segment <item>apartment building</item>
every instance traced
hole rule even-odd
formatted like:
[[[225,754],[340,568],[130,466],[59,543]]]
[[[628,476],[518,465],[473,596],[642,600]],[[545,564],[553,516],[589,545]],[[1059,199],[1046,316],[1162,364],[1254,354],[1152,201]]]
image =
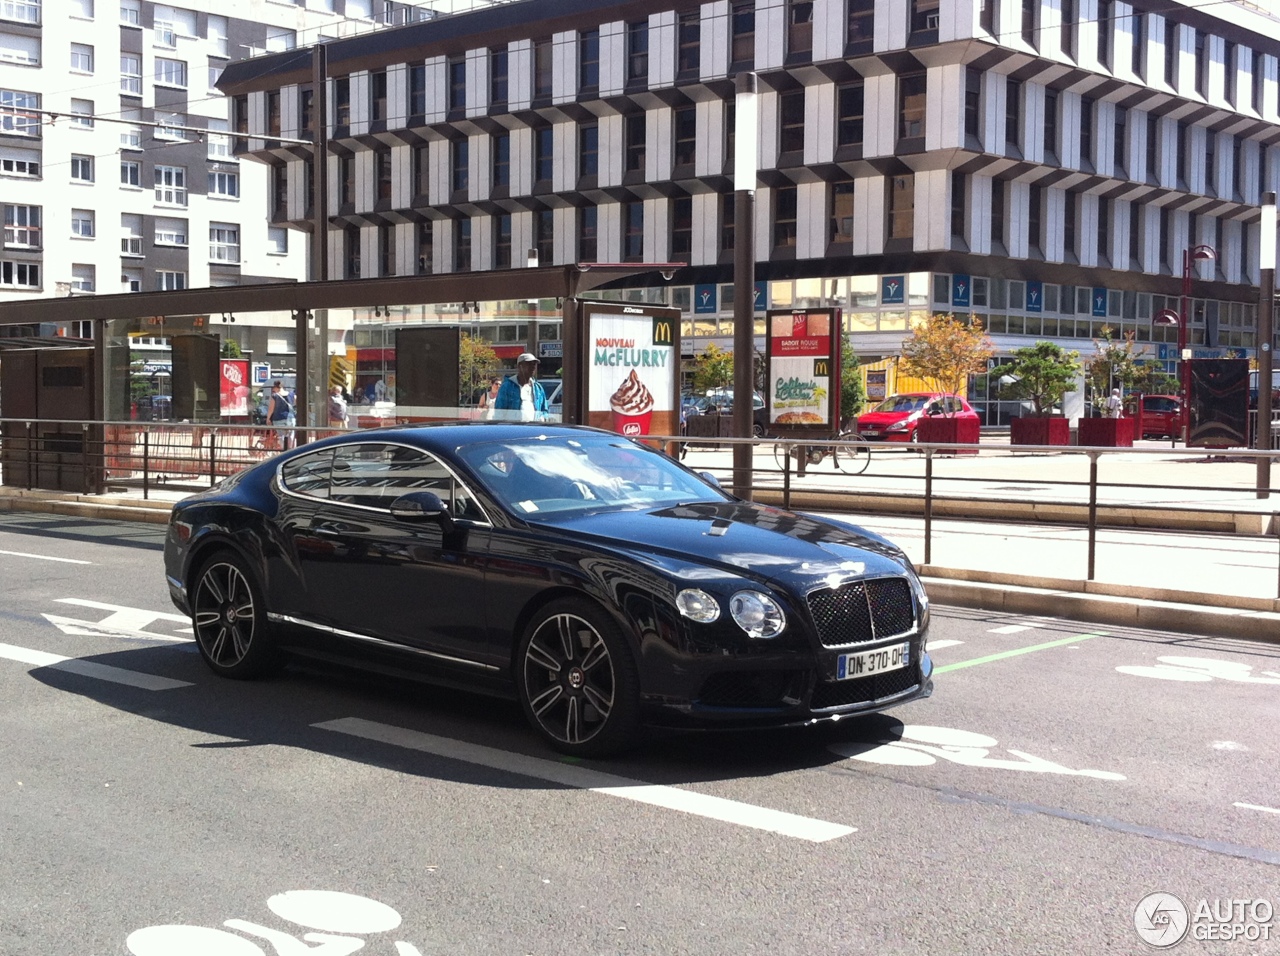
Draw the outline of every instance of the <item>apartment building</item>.
[[[329,274],[365,276],[508,267],[536,248],[540,261],[688,261],[672,283],[621,292],[624,297],[668,299],[686,310],[686,342],[726,341],[732,312],[734,74],[758,74],[759,178],[755,198],[756,299],[759,307],[839,306],[856,350],[868,358],[895,353],[913,318],[937,310],[981,317],[1003,351],[1046,337],[1088,351],[1103,325],[1133,334],[1142,351],[1173,366],[1177,328],[1152,322],[1163,309],[1178,310],[1185,254],[1194,248],[1190,340],[1200,356],[1255,349],[1259,194],[1278,183],[1277,21],[1253,5],[1103,0],[717,0],[707,3],[528,0],[327,44]],[[235,98],[233,125],[246,135],[241,150],[271,166],[273,224],[304,226],[309,213],[310,161],[269,142],[268,117],[277,116],[281,137],[310,136],[312,79],[295,56],[265,56],[229,67],[219,85]]]

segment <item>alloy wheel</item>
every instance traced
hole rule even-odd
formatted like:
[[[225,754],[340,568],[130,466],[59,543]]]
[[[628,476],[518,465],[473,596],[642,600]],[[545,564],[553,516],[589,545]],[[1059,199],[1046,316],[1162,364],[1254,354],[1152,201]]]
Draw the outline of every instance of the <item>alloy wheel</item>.
[[[543,620],[528,640],[523,661],[524,681],[529,709],[542,731],[555,741],[572,746],[587,743],[604,730],[614,710],[617,684],[613,658],[604,639],[591,623],[574,613],[556,613]]]
[[[257,617],[253,593],[243,572],[230,562],[215,562],[206,567],[201,574],[193,600],[193,622],[196,639],[210,663],[219,668],[232,668],[243,662],[252,649],[257,625]]]

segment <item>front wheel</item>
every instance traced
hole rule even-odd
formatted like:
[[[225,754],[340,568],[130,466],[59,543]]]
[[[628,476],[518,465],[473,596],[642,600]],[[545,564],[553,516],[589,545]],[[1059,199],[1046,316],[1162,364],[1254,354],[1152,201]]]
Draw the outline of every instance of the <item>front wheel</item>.
[[[602,757],[622,750],[634,742],[639,722],[639,678],[633,655],[614,622],[597,605],[582,599],[573,598],[554,601],[536,615],[521,641],[516,664],[519,695],[527,719],[555,750],[582,757]]]
[[[191,592],[193,630],[198,648],[207,665],[220,676],[236,679],[246,679],[262,676],[278,670],[284,659],[272,640],[261,593],[243,559],[228,550],[213,555],[200,569]]]
[[[866,440],[855,434],[846,434],[841,436],[841,440],[846,443],[833,450],[833,459],[839,470],[848,475],[857,475],[865,471],[870,462],[871,452],[870,445]]]

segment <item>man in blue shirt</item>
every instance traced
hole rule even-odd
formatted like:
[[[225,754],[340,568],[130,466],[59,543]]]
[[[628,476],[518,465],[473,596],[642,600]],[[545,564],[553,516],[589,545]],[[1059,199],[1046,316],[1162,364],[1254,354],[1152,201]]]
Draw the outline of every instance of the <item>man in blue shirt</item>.
[[[524,352],[517,359],[516,374],[503,380],[492,406],[499,412],[514,412],[519,414],[496,414],[495,418],[528,421],[544,419],[549,411],[547,397],[543,388],[536,378],[538,359],[532,353]]]

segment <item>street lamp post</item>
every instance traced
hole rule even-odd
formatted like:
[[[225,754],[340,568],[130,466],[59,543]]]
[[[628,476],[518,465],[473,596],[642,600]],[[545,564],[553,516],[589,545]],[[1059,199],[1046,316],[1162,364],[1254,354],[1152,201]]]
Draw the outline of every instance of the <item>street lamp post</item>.
[[[1272,392],[1274,304],[1277,227],[1276,192],[1268,191],[1262,194],[1259,248],[1260,256],[1260,293],[1257,323],[1258,365],[1258,397],[1256,422],[1254,432],[1254,449],[1268,453],[1256,459],[1256,492],[1259,499],[1269,497],[1270,491]]]
[[[1189,300],[1191,293],[1191,270],[1193,261],[1211,261],[1217,258],[1216,250],[1208,245],[1201,244],[1185,249],[1183,255],[1182,290],[1180,304],[1178,330],[1179,376],[1182,396],[1181,427],[1184,444],[1189,443],[1190,370],[1189,327],[1190,322],[1189,307]]]
[[[753,436],[754,356],[754,197],[757,175],[758,128],[756,78],[755,73],[739,73],[735,79],[734,273],[734,350],[735,390],[732,434],[739,439]],[[733,491],[741,498],[751,497],[753,446],[744,441],[733,445]]]

